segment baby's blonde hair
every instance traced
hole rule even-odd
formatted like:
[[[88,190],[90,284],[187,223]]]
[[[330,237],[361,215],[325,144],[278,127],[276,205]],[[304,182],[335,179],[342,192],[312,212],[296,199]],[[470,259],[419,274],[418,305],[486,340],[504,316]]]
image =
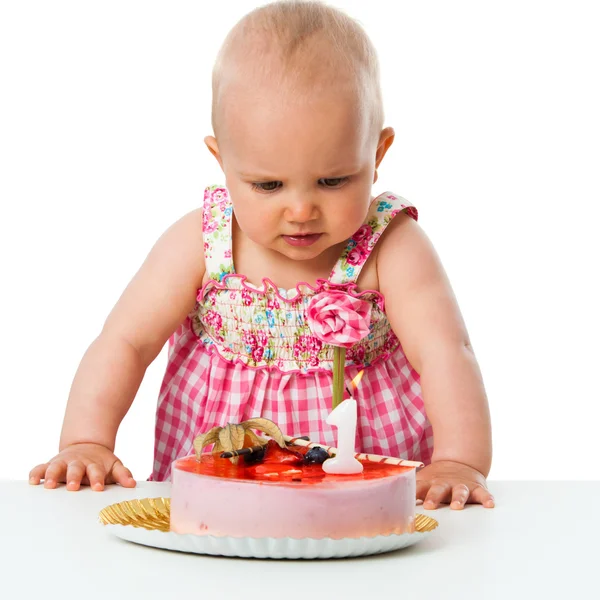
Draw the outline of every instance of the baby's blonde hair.
[[[379,64],[375,48],[361,25],[343,12],[320,1],[280,0],[255,9],[242,18],[228,34],[217,56],[213,70],[212,83],[212,127],[217,136],[220,105],[226,81],[251,73],[259,77],[267,75],[284,90],[299,96],[314,92],[334,83],[339,91],[350,89],[358,94],[362,110],[369,110],[369,125],[378,137],[383,125],[384,116],[380,80]]]

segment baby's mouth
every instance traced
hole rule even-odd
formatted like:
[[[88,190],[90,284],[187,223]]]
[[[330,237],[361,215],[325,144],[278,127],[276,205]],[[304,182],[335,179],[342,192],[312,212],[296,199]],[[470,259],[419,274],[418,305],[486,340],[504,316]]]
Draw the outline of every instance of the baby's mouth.
[[[298,233],[291,235],[283,235],[282,237],[289,245],[296,246],[309,246],[315,243],[321,237],[322,233],[310,233],[302,234]]]

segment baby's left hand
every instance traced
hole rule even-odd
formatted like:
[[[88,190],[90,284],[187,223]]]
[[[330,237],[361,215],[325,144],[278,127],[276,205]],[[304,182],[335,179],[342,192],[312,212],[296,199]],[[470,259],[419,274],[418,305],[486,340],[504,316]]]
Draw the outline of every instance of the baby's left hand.
[[[461,463],[450,461],[439,461],[430,464],[416,473],[417,485],[417,500],[423,500],[423,509],[435,509],[442,503],[450,503],[450,508],[459,510],[464,508],[465,503],[478,503],[487,508],[494,508],[494,498],[487,489],[485,477],[479,471]]]

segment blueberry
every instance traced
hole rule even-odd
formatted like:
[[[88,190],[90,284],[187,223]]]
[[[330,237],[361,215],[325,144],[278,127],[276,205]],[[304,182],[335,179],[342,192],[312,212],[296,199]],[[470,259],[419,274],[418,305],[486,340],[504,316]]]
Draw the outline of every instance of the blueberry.
[[[324,448],[316,446],[310,449],[306,453],[304,457],[304,464],[322,464],[326,460],[330,458],[329,454]]]
[[[266,447],[263,446],[263,448],[259,450],[253,452],[249,454],[243,455],[244,463],[247,465],[251,465],[259,463],[264,460],[266,451]]]

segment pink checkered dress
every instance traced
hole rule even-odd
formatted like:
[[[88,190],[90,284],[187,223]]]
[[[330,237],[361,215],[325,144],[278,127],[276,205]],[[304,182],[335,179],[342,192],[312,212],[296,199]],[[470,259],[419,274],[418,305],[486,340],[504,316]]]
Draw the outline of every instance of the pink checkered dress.
[[[292,291],[279,288],[266,278],[259,287],[234,271],[231,241],[232,207],[226,187],[210,186],[204,196],[204,224],[205,258],[210,280],[198,293],[197,306],[170,339],[168,363],[158,400],[155,439],[155,454],[152,481],[169,480],[172,460],[193,453],[193,438],[215,426],[237,423],[259,416],[274,420],[286,434],[294,436],[307,435],[314,441],[336,445],[336,429],[326,423],[332,400],[332,372],[334,347],[321,341],[309,328],[308,309],[313,296],[325,292],[342,292],[371,304],[369,333],[346,351],[345,376],[347,384],[364,368],[365,374],[353,396],[358,402],[357,450],[430,462],[433,449],[432,429],[424,410],[419,376],[409,363],[387,319],[381,294],[373,291],[358,292],[355,282],[363,266],[385,228],[401,210],[417,220],[417,211],[408,201],[388,191],[373,199],[365,223],[350,240],[327,280],[319,280],[316,287],[300,282]]]

